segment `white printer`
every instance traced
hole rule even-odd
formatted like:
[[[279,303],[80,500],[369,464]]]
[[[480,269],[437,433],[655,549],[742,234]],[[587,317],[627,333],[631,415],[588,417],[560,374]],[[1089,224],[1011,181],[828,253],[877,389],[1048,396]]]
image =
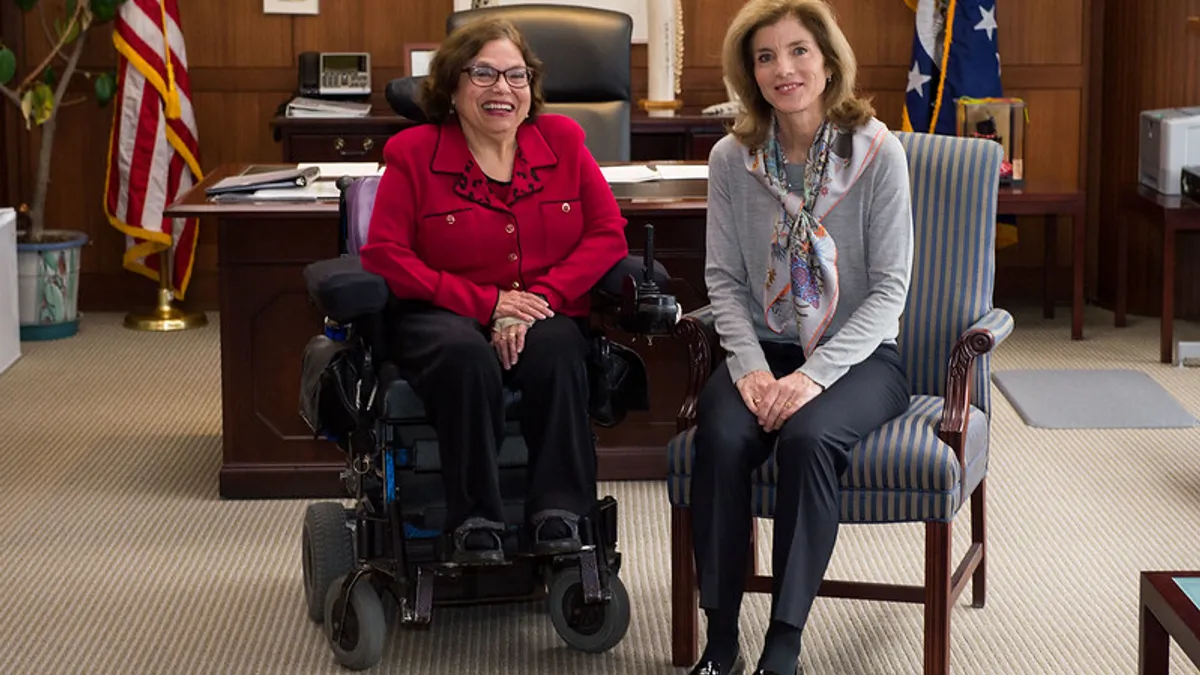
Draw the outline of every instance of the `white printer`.
[[[1179,195],[1181,191],[1181,167],[1200,165],[1200,107],[1186,107],[1143,111],[1140,116],[1139,155],[1139,180],[1141,184],[1166,195]]]

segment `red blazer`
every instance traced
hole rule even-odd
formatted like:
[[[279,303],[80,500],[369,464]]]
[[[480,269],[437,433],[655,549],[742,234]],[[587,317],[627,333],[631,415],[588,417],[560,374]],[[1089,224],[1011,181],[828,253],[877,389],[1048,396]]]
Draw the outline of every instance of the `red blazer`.
[[[365,244],[360,252],[363,268],[384,277],[397,298],[426,300],[489,326],[500,289],[521,289],[545,295],[553,312],[585,317],[590,310],[589,291],[628,251],[624,230],[626,224],[611,190],[584,142],[584,131],[574,120],[558,114],[543,114],[519,127],[512,183],[506,204],[495,197],[470,153],[458,120],[412,127],[393,136],[384,147],[386,168],[380,182]]]

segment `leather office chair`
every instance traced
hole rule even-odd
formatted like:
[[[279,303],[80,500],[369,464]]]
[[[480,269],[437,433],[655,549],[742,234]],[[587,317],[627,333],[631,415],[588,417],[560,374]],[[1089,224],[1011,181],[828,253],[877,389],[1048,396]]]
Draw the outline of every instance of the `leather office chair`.
[[[826,579],[820,587],[819,595],[924,604],[924,675],[949,674],[951,608],[969,584],[974,607],[984,607],[986,566],[985,507],[990,428],[990,353],[1014,330],[1011,314],[993,305],[996,200],[1002,151],[997,143],[951,136],[896,132],[908,157],[914,222],[914,269],[897,344],[911,384],[910,409],[860,441],[852,451],[849,468],[841,482],[841,523],[848,524],[921,522],[925,524],[924,584],[898,585]],[[689,350],[690,374],[688,394],[679,416],[680,433],[669,442],[668,494],[672,508],[672,624],[673,663],[687,667],[697,658],[698,603],[691,531],[691,473],[693,468],[696,402],[707,378],[723,357],[710,306],[686,315],[676,330]],[[773,518],[777,470],[773,455],[752,475],[754,518]],[[951,525],[969,500],[971,545],[956,565],[951,553]],[[755,574],[748,577],[746,591],[770,593],[773,577]]]
[[[533,51],[543,62],[545,72],[540,74],[546,101],[544,112],[563,114],[576,120],[585,130],[589,150],[598,162],[624,162],[630,160],[632,91],[630,58],[633,19],[625,13],[584,7],[541,5],[516,5],[453,12],[446,21],[447,34],[476,19],[501,18],[511,21],[525,38]],[[425,119],[417,104],[421,78],[401,78],[388,84],[385,95],[397,114],[419,121]]]

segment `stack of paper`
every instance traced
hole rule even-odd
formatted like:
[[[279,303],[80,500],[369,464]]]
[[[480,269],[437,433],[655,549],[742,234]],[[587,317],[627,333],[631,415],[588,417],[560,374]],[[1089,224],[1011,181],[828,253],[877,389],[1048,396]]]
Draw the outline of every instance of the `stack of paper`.
[[[297,165],[297,169],[316,168],[323,179],[335,180],[342,177],[349,177],[353,178],[382,175],[382,166],[377,162],[334,162],[332,163],[301,163]]]
[[[236,203],[267,201],[278,202],[309,202],[323,200],[336,200],[341,196],[335,180],[318,180],[303,187],[265,188],[247,192],[226,193],[213,196],[212,201],[220,203]]]
[[[697,165],[695,164],[657,164],[656,169],[662,179],[667,180],[707,180],[708,176],[708,168],[706,164]]]
[[[358,118],[365,117],[370,113],[371,107],[370,103],[359,103],[347,101],[338,101],[301,97],[297,97],[288,103],[286,109],[286,116],[300,118]]]
[[[660,178],[658,172],[646,165],[619,165],[617,166],[602,166],[601,171],[608,183],[632,183],[656,180]]]
[[[637,164],[602,166],[601,171],[608,183],[612,184],[633,183],[662,180],[706,180],[708,176],[708,168],[706,164],[664,164],[651,165]]]

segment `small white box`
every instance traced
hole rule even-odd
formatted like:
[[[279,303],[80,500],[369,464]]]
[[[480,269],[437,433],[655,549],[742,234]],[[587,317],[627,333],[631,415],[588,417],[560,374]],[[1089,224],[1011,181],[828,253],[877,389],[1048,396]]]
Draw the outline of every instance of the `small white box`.
[[[1139,183],[1166,195],[1181,195],[1182,167],[1200,164],[1200,107],[1186,108],[1170,108],[1143,111],[1140,116],[1139,145]]]
[[[8,369],[21,355],[18,304],[18,287],[16,237],[16,214],[13,208],[0,208],[0,374]]]

